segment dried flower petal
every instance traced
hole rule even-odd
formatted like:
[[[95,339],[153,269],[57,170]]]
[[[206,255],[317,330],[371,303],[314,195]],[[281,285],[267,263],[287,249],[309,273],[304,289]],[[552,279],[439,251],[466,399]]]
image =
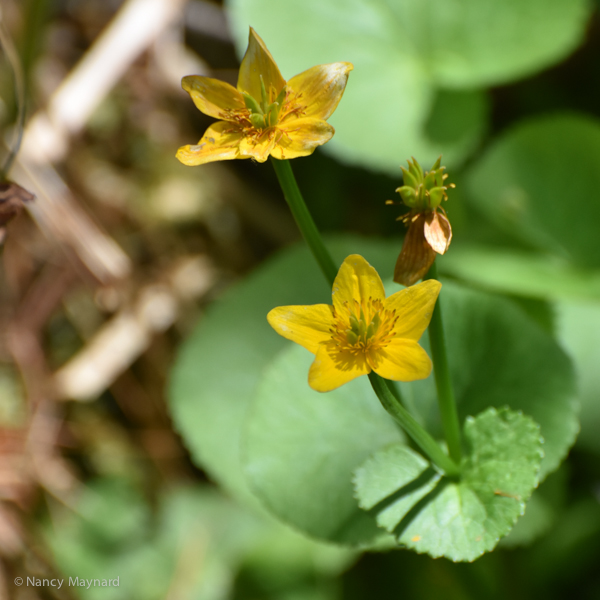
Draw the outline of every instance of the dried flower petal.
[[[427,217],[423,214],[419,214],[415,220],[410,223],[408,231],[405,237],[402,249],[396,263],[394,273],[394,281],[407,287],[412,285],[425,276],[435,259],[436,254],[425,238],[424,229]]]
[[[452,237],[452,231],[450,223],[446,216],[437,212],[426,214],[424,226],[424,235],[427,242],[436,253],[443,255],[449,247]]]

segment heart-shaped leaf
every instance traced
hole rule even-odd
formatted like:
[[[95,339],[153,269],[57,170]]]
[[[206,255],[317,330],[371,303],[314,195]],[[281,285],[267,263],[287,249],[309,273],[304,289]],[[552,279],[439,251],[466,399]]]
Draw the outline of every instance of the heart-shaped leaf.
[[[402,434],[377,400],[366,376],[326,394],[315,392],[307,385],[307,372],[314,357],[301,347],[289,345],[268,368],[257,391],[257,398],[248,422],[245,450],[246,471],[254,491],[277,516],[313,536],[348,544],[367,544],[380,534],[372,517],[360,510],[353,496],[351,479],[354,469],[381,445],[403,440]]]
[[[379,525],[396,536],[400,543],[419,552],[424,552],[434,557],[444,556],[455,561],[471,561],[494,548],[500,538],[508,533],[525,508],[525,504],[538,482],[538,475],[543,453],[539,427],[531,418],[507,409],[498,410],[491,408],[473,418],[468,418],[463,431],[467,450],[460,481],[453,481],[442,477],[419,455],[404,445],[395,445],[379,451],[358,468],[355,475],[356,494],[363,509],[376,516]]]

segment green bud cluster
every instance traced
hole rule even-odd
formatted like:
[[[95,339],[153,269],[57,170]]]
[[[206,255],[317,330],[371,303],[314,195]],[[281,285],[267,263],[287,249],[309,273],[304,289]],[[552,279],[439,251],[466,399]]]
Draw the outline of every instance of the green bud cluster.
[[[350,323],[350,328],[346,330],[346,334],[348,342],[353,345],[359,342],[366,344],[369,339],[377,332],[381,324],[381,319],[378,312],[376,312],[369,325],[367,325],[365,316],[362,308],[361,307],[359,319],[354,315],[350,315],[349,321]]]
[[[273,126],[277,124],[282,105],[286,95],[286,87],[283,88],[273,103],[269,103],[268,97],[263,80],[261,75],[261,99],[260,103],[246,92],[242,93],[246,107],[250,112],[250,120],[253,126],[258,129],[262,129]]]
[[[446,190],[448,186],[444,186],[444,180],[448,177],[444,172],[445,167],[440,167],[441,159],[441,155],[434,164],[431,170],[424,172],[416,159],[408,160],[408,170],[402,167],[404,185],[396,189],[400,194],[404,203],[409,207],[419,212],[425,210],[434,210],[439,206],[443,199],[447,198]]]

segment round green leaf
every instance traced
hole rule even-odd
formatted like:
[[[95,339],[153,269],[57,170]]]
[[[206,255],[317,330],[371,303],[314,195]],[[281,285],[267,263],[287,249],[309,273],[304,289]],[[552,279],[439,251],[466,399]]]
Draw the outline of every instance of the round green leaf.
[[[545,444],[541,473],[542,478],[557,468],[574,442],[579,426],[577,417],[579,405],[575,398],[575,377],[570,360],[548,333],[530,318],[514,303],[504,298],[462,288],[444,281],[440,298],[443,314],[450,369],[461,422],[469,415],[478,414],[490,406],[501,407],[506,406],[530,416],[540,425]],[[438,413],[435,387],[431,379],[401,385],[404,395],[426,422],[428,427],[442,437]],[[428,349],[425,335],[421,343]]]
[[[233,287],[212,306],[190,337],[182,346],[172,371],[169,389],[169,401],[174,424],[182,436],[195,462],[236,497],[252,502],[256,502],[247,485],[240,462],[240,442],[243,423],[262,371],[287,342],[273,331],[266,321],[267,312],[276,306],[291,304],[311,304],[331,301],[331,289],[325,282],[307,248],[300,245],[283,252],[257,269],[248,279]],[[328,246],[340,264],[347,255],[358,252],[382,273],[392,273],[399,244],[348,237],[332,241]]]
[[[449,91],[438,94],[438,90],[469,89],[510,81],[541,69],[563,58],[580,43],[590,10],[587,0],[451,0],[327,0],[288,0],[281,2],[266,0],[228,0],[234,35],[240,55],[246,50],[249,24],[261,35],[287,79],[315,65],[341,61],[353,62],[355,68],[341,103],[330,121],[337,133],[325,148],[343,159],[379,170],[385,169],[397,174],[398,164],[413,154],[425,163],[432,162],[443,152],[446,163],[456,162],[473,149],[485,125],[485,99],[480,92],[470,91],[470,98]],[[429,129],[431,115],[441,111],[462,127],[446,124],[441,132]],[[477,110],[465,109],[474,101]]]
[[[280,67],[297,73],[320,61],[325,53],[347,54],[352,56],[333,56],[330,61],[359,59],[359,65],[369,60],[372,66],[390,62],[390,58],[413,64],[439,85],[470,88],[504,83],[540,70],[563,58],[580,43],[592,8],[587,0],[503,0],[382,0],[375,2],[368,0],[289,0],[283,5],[266,0],[228,0],[227,4],[239,49],[244,52],[247,46],[248,26],[252,25],[263,38]]]
[[[351,480],[353,471],[368,456],[383,445],[400,441],[403,436],[379,403],[366,376],[326,394],[315,392],[307,384],[307,373],[314,356],[299,346],[290,345],[268,368],[258,389],[255,403],[247,424],[246,455],[246,472],[253,490],[276,516],[315,537],[346,544],[367,544],[380,534],[372,517],[360,510],[353,496]]]
[[[562,115],[533,119],[513,128],[497,141],[468,174],[467,183],[470,196],[486,214],[509,232],[534,246],[571,260],[581,266],[600,267],[600,254],[597,249],[597,235],[600,218],[600,203],[597,198],[600,187],[600,121],[588,117],[572,115]]]
[[[525,505],[538,481],[538,474],[543,453],[539,427],[531,418],[507,409],[498,410],[491,408],[474,418],[469,417],[465,423],[464,434],[467,450],[460,482],[451,481],[441,477],[417,454],[405,446],[395,445],[378,452],[356,470],[355,479],[356,494],[362,508],[375,516],[379,525],[395,535],[400,543],[421,553],[426,553],[434,557],[444,556],[454,561],[473,561],[485,552],[493,549],[501,537],[507,534],[525,509]]]

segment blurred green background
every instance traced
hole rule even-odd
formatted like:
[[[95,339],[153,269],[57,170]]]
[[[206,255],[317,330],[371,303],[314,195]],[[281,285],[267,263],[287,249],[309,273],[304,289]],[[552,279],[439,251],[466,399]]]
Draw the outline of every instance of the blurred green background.
[[[598,4],[575,0],[232,0],[224,4],[200,0],[5,0],[1,27],[15,45],[26,86],[27,116],[23,147],[9,178],[37,194],[34,204],[9,224],[0,271],[0,598],[329,600],[377,598],[600,598],[600,374],[600,227],[600,90],[596,66],[600,57]],[[384,205],[401,183],[400,167],[412,154],[427,168],[441,154],[456,188],[445,205],[455,233],[449,253],[438,261],[442,275],[472,288],[501,294],[514,302],[569,354],[577,375],[581,430],[567,460],[536,491],[523,519],[495,551],[468,565],[401,551],[362,552],[311,541],[268,515],[241,479],[238,451],[224,434],[240,416],[213,392],[211,380],[196,382],[198,353],[224,348],[247,323],[235,299],[254,293],[257,307],[272,301],[260,291],[278,287],[273,265],[287,264],[288,274],[310,277],[311,263],[295,264],[293,242],[300,240],[269,166],[241,160],[187,169],[173,158],[177,147],[198,140],[212,120],[199,113],[178,84],[182,76],[195,72],[235,83],[251,24],[265,41],[286,79],[316,64],[345,60],[354,63],[346,94],[331,120],[337,132],[331,143],[292,165],[314,218],[340,254],[354,243],[390,274],[402,241],[401,207]],[[5,44],[0,74],[0,123],[10,148],[16,116],[14,69]],[[15,587],[17,577],[119,578],[119,587]],[[250,367],[262,367],[274,341],[265,339],[264,348],[238,347]],[[233,388],[255,385],[225,362],[214,377],[230,377]],[[328,302],[327,286],[314,283],[314,301]]]

